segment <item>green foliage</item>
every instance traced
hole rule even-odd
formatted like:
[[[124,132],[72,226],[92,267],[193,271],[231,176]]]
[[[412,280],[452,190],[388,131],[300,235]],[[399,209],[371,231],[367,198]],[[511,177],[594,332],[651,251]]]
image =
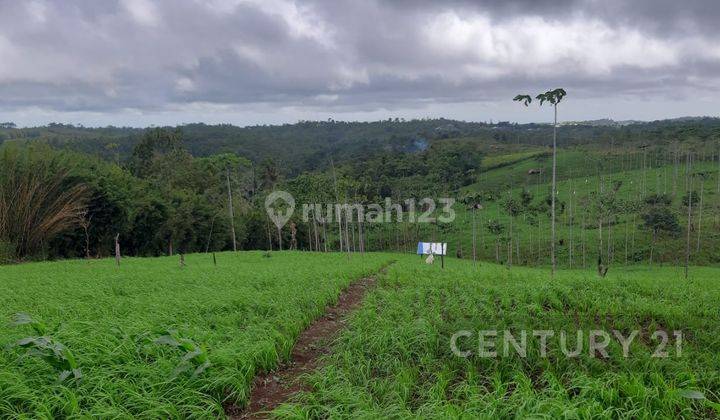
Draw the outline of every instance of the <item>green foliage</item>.
[[[513,197],[507,197],[501,204],[505,212],[511,217],[517,217],[522,211],[522,203],[517,199]]]
[[[191,340],[186,338],[182,338],[176,330],[167,330],[165,334],[154,340],[155,344],[170,346],[176,348],[184,353],[180,362],[173,372],[173,377],[188,371],[192,371],[192,378],[196,377],[204,372],[211,364],[205,349]]]
[[[519,94],[513,98],[513,101],[517,101],[522,103],[527,107],[532,101],[532,97],[529,95],[523,95]]]
[[[671,209],[666,206],[652,206],[643,213],[641,217],[646,227],[656,233],[663,231],[676,234],[681,231],[677,216]]]
[[[59,374],[58,381],[62,382],[71,377],[76,380],[82,379],[82,373],[74,355],[66,346],[52,337],[50,332],[45,324],[35,320],[25,313],[18,313],[14,315],[11,325],[16,326],[29,325],[37,336],[33,336],[22,338],[13,345],[24,350],[26,356],[39,358],[43,360],[53,367]]]
[[[498,236],[502,234],[505,230],[505,226],[498,221],[498,220],[493,219],[486,221],[486,228],[488,232],[496,236]]]
[[[559,104],[566,95],[566,91],[561,88],[551,90],[536,96],[536,99],[540,101],[540,105],[542,106],[544,102],[548,102],[553,105]]]
[[[685,194],[682,199],[682,205],[686,207],[688,207],[691,203],[692,207],[696,207],[700,201],[699,194],[697,191],[693,190]]]

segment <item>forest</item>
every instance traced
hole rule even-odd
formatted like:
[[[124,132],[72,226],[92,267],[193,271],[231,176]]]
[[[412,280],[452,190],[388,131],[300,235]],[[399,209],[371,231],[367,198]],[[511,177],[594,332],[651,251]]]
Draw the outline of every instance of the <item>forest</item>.
[[[357,123],[329,121],[253,127],[196,124],[157,128],[88,128],[57,124],[33,128],[17,128],[10,122],[0,127],[0,260],[6,262],[66,258],[99,258],[114,255],[116,237],[125,256],[154,256],[241,249],[273,250],[283,246],[304,250],[390,250],[411,252],[417,240],[443,239],[450,243],[452,254],[460,258],[487,259],[506,264],[548,265],[547,249],[549,218],[549,162],[552,126],[540,124],[474,123],[440,119],[410,120],[391,119],[375,122]],[[564,124],[558,129],[558,258],[563,265],[591,265],[600,257],[618,263],[653,261],[678,263],[692,235],[694,263],[718,263],[708,250],[720,244],[717,233],[720,195],[720,119],[700,118],[626,124]],[[289,191],[299,203],[381,203],[388,198],[400,203],[408,199],[453,197],[458,217],[454,222],[413,225],[405,222],[364,226],[363,221],[343,220],[340,232],[324,223],[304,223],[296,211],[291,228],[275,230],[264,209],[265,196],[276,189]]]

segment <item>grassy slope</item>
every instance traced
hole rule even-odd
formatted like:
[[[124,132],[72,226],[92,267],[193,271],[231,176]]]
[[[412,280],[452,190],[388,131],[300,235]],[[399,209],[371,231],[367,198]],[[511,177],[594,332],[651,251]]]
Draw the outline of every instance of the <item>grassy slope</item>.
[[[626,200],[637,200],[643,196],[658,192],[672,194],[675,182],[677,192],[674,198],[673,206],[684,229],[687,222],[686,209],[679,204],[685,194],[684,165],[678,167],[677,181],[674,181],[674,166],[666,165],[646,170],[636,169],[640,164],[638,156],[633,157],[634,162],[625,161],[621,166],[618,155],[613,158],[580,150],[561,151],[558,157],[559,166],[558,199],[566,204],[566,211],[558,216],[558,239],[565,243],[558,247],[559,265],[570,266],[569,248],[572,237],[574,266],[582,265],[582,235],[585,239],[586,264],[592,265],[597,257],[597,244],[599,237],[597,218],[587,197],[600,188],[597,163],[603,159],[610,170],[602,178],[605,191],[609,190],[615,181],[623,182],[617,197]],[[489,171],[480,175],[481,181],[466,190],[497,191],[505,198],[509,190],[517,198],[522,188],[526,188],[533,194],[535,203],[548,195],[550,188],[549,158],[523,160],[515,164]],[[720,255],[716,251],[720,246],[720,195],[717,191],[718,163],[701,163],[693,166],[693,171],[708,171],[712,176],[705,182],[702,224],[701,251],[697,253],[697,231],[692,232],[692,261],[699,264],[720,264]],[[642,220],[639,215],[620,215],[613,221],[612,236],[614,263],[625,263],[625,239],[627,231],[628,243],[628,262],[648,261],[651,236],[651,232],[641,227]],[[549,264],[549,217],[540,215],[540,226],[531,226],[524,215],[515,221],[514,229],[520,233],[520,262]],[[498,219],[508,230],[511,218],[503,211],[499,201],[485,202],[485,208],[477,214],[479,254],[484,259],[495,260],[495,239],[484,226],[488,219]],[[457,218],[446,234],[452,255],[460,242],[466,258],[471,258],[471,214],[463,209],[461,205],[456,205]],[[677,259],[684,260],[685,232],[676,237],[661,235],[655,251],[655,261],[673,262]],[[569,213],[570,198],[573,191],[574,221],[571,228]],[[529,168],[545,168],[543,176],[526,174]],[[507,246],[504,242],[500,247],[501,261],[507,260]],[[608,231],[606,219],[603,234],[606,247]],[[699,192],[699,181],[695,180],[694,189]],[[694,211],[695,226],[699,212]],[[582,234],[583,218],[586,228]],[[630,163],[634,169],[628,170]]]
[[[469,261],[450,260],[446,270],[420,263],[417,258],[408,257],[391,267],[377,290],[372,293],[340,339],[326,367],[310,378],[314,389],[294,403],[280,408],[277,414],[290,417],[435,418],[483,418],[543,416],[554,418],[626,417],[643,418],[711,417],[719,415],[707,403],[682,397],[681,390],[702,390],[710,400],[720,400],[720,345],[715,334],[720,325],[716,304],[720,298],[719,269],[693,267],[691,280],[686,283],[676,269],[636,267],[614,270],[601,281],[591,271],[563,270],[551,281],[547,270],[503,267],[486,263],[476,270]],[[450,353],[449,338],[458,330],[480,331],[489,329],[512,330],[519,338],[519,329],[565,331],[573,338],[577,330],[584,330],[584,351],[576,358],[563,357],[557,337],[548,339],[548,358],[540,357],[537,342],[529,338],[527,359],[514,355],[492,359],[472,356],[464,360]],[[613,338],[607,359],[589,358],[587,332],[592,329],[621,330],[626,337],[631,330],[640,329],[642,335],[633,341],[628,358],[623,358],[620,345]],[[657,344],[649,338],[656,330],[683,330],[684,340],[681,357],[650,358]],[[463,349],[477,350],[477,335],[461,343]],[[571,338],[568,343],[572,349],[576,342]],[[673,340],[668,349],[674,354]]]
[[[158,418],[221,415],[223,398],[243,402],[255,370],[273,368],[280,358],[287,357],[295,338],[351,280],[374,272],[392,257],[385,255],[368,255],[348,261],[343,254],[274,253],[271,258],[264,258],[260,252],[218,254],[218,266],[206,255],[187,255],[187,267],[180,269],[177,258],[125,259],[118,270],[112,260],[54,262],[0,267],[0,282],[4,291],[0,296],[0,349],[32,333],[27,326],[10,327],[7,322],[15,312],[24,312],[52,326],[61,324],[54,337],[75,353],[84,375],[80,384],[56,384],[57,374],[44,362],[36,358],[21,358],[17,348],[0,351],[0,418],[13,417],[24,414],[34,417],[59,417],[88,415]],[[197,379],[183,374],[172,380],[173,371],[183,355],[171,347],[152,343],[167,328],[175,328],[184,336],[204,346],[213,365]]]

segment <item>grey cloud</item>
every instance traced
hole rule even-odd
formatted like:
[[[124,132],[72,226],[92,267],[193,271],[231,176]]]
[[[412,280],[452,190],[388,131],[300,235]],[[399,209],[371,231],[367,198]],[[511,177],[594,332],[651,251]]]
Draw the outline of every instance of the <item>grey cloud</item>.
[[[320,0],[295,3],[279,0],[271,2],[130,1],[20,2],[0,0],[0,112],[33,106],[60,111],[111,112],[122,109],[160,111],[180,105],[198,103],[237,105],[259,103],[357,111],[416,107],[420,103],[498,102],[519,91],[566,86],[578,97],[611,99],[622,96],[690,98],[698,92],[720,90],[720,48],[717,43],[720,2],[713,0],[656,0],[626,1],[615,0],[417,1],[378,1]]]

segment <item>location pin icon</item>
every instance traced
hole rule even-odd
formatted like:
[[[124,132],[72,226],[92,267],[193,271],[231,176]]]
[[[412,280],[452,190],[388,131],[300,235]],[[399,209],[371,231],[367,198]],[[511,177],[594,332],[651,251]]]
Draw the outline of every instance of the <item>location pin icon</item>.
[[[265,207],[268,215],[279,230],[288,222],[294,211],[295,205],[295,201],[292,195],[284,191],[274,191],[266,197],[265,203]]]

